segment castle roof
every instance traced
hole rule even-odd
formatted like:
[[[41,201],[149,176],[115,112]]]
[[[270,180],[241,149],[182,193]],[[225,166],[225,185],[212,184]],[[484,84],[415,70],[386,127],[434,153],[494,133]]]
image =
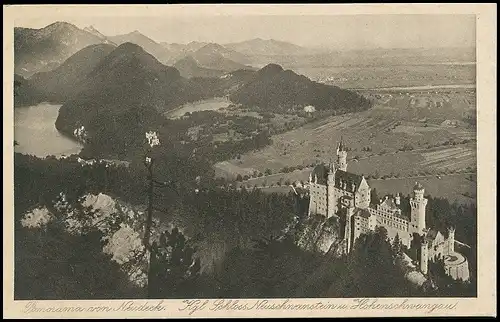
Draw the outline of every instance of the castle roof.
[[[343,140],[342,136],[339,144],[338,146],[338,150],[340,151],[346,151],[346,147],[343,141]]]
[[[393,198],[386,198],[380,205],[380,206],[393,210],[398,210],[399,208],[395,203]]]
[[[364,178],[360,175],[336,169],[335,173],[334,182],[334,186],[337,188],[348,191],[353,192],[357,191],[363,179]],[[325,164],[318,164],[313,170],[312,175],[313,181],[316,175],[318,184],[326,185],[329,169]]]
[[[354,216],[359,216],[367,219],[368,218],[372,215],[370,213],[367,209],[357,208],[356,208],[354,212]]]
[[[324,184],[324,186],[327,182],[328,171],[329,171],[328,167],[324,164],[319,164],[314,168],[312,172],[312,175],[313,181],[316,176],[317,176],[317,180],[319,184]]]
[[[438,236],[440,233],[437,229],[431,228],[427,233],[425,236],[425,238],[426,240],[431,242],[435,240]]]
[[[421,190],[425,188],[418,182],[416,182],[413,188],[413,190]]]
[[[359,175],[353,173],[347,172],[341,170],[337,170],[335,173],[335,187],[339,188],[339,189],[347,190],[353,192],[357,191],[362,181],[363,177]],[[344,188],[344,183],[346,187],[345,189]]]

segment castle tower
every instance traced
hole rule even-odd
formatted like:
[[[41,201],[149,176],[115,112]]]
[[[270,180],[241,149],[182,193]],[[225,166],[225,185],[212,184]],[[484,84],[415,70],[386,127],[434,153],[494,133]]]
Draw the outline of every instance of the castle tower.
[[[426,238],[425,240],[425,236],[424,235],[421,243],[420,256],[420,269],[423,274],[427,274],[428,270],[428,244]]]
[[[400,202],[401,204],[400,198],[400,194],[398,193],[395,198],[395,202],[396,206],[400,207]]]
[[[347,171],[347,154],[346,147],[344,143],[342,137],[341,140],[338,146],[337,151],[337,162],[339,169],[343,171]]]
[[[327,218],[331,217],[336,214],[335,213],[337,206],[335,190],[335,167],[333,163],[334,162],[330,162],[327,179]]]
[[[449,255],[455,252],[454,248],[455,240],[455,229],[454,227],[450,227],[449,229],[448,227],[448,241],[447,239],[448,245],[448,255]]]
[[[415,233],[422,234],[426,227],[425,217],[426,213],[425,209],[427,204],[428,200],[424,198],[424,188],[420,183],[416,183],[413,189],[414,195],[413,193],[413,198],[410,199],[411,212],[410,229],[410,234]]]

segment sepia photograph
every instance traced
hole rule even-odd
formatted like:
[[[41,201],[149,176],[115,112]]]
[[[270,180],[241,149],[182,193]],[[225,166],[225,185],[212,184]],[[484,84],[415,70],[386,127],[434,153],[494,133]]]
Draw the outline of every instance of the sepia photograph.
[[[13,148],[13,201],[13,300],[27,302],[33,310],[45,300],[146,300],[156,305],[160,300],[233,299],[220,305],[228,310],[240,299],[306,299],[399,298],[478,298],[479,253],[478,240],[478,109],[494,108],[477,105],[477,21],[475,13],[377,14],[314,14],[234,15],[217,13],[201,15],[115,15],[109,9],[106,15],[17,15],[12,33],[12,105],[3,105],[13,113],[13,136],[8,144]],[[268,305],[261,300],[251,308]],[[491,236],[491,247],[496,245],[496,236]]]

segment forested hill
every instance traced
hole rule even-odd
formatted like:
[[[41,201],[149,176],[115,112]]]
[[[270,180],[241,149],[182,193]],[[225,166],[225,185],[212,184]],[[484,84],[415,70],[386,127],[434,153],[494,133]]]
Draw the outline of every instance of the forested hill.
[[[236,90],[230,97],[232,101],[238,103],[249,106],[256,106],[268,109],[302,107],[308,105],[312,105],[318,110],[326,110],[330,109],[350,112],[364,110],[370,108],[370,102],[366,99],[356,93],[333,86],[323,84],[312,81],[303,75],[299,75],[290,70],[284,70],[281,66],[274,64],[269,64],[255,73],[254,77],[248,82]]]
[[[201,86],[180,76],[178,69],[163,65],[139,46],[131,43],[126,43],[119,46],[103,59],[87,76],[81,91],[61,107],[56,123],[56,128],[65,133],[72,134],[75,128],[83,125],[92,136],[100,141],[120,141],[120,145],[132,145],[132,137],[135,131],[143,134],[146,127],[158,127],[162,112],[190,101],[195,101],[209,96]]]

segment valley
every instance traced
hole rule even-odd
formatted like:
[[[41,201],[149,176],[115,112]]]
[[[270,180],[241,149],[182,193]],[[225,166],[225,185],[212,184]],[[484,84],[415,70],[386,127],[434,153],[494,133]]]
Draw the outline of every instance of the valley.
[[[410,92],[373,89],[359,92],[375,99],[374,107],[367,111],[336,116],[313,122],[287,132],[271,136],[272,144],[258,151],[244,154],[237,159],[228,160],[215,165],[216,175],[234,180],[240,174],[245,187],[261,186],[266,182],[267,187],[300,181],[306,183],[312,166],[319,163],[327,163],[334,159],[336,146],[341,136],[349,148],[349,170],[355,173],[362,174],[369,180],[377,180],[375,186],[383,185],[382,181],[391,180],[387,185],[391,186],[397,182],[412,182],[402,178],[428,178],[440,182],[436,186],[447,186],[453,189],[436,189],[437,196],[443,196],[468,203],[475,199],[475,188],[469,184],[456,184],[458,174],[465,173],[459,177],[464,178],[476,172],[476,132],[473,124],[468,123],[475,115],[474,89],[445,88],[437,89],[431,92],[416,88]]]

